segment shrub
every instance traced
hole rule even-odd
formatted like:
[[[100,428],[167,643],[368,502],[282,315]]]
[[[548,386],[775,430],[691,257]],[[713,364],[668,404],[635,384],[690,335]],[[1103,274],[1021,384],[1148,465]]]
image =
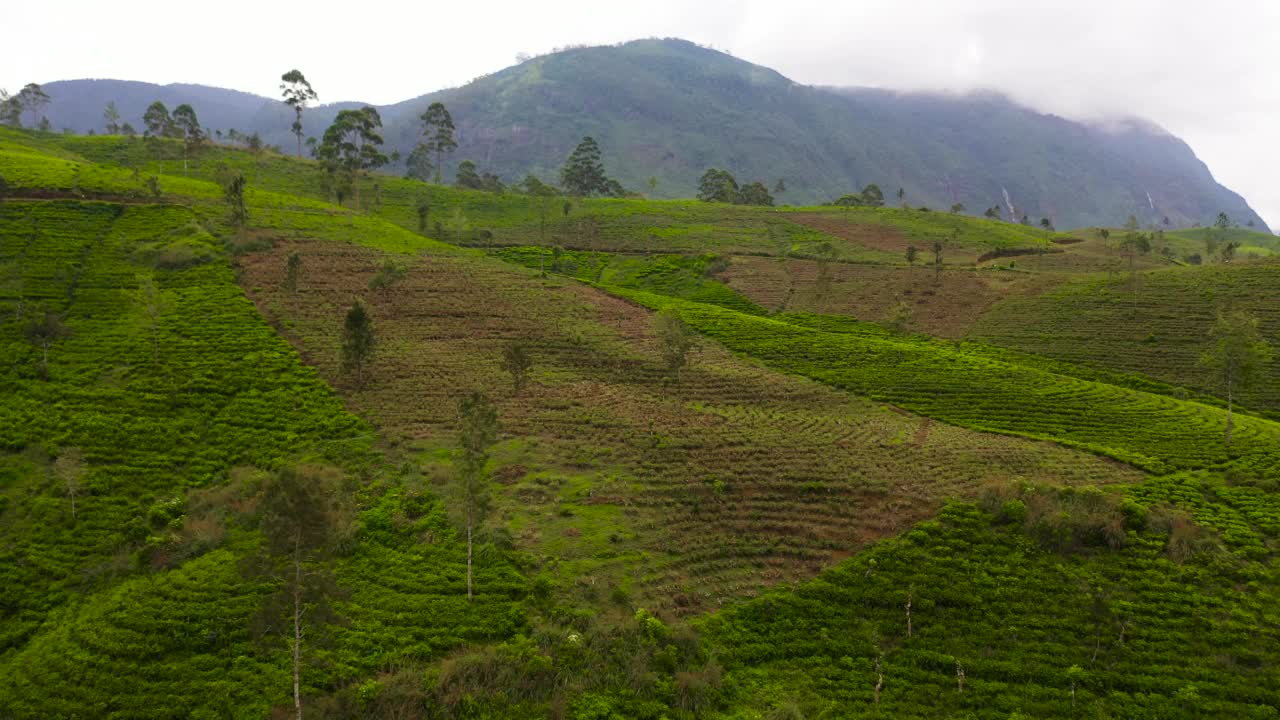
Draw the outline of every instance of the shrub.
[[[674,692],[674,704],[679,709],[696,714],[701,713],[713,705],[722,685],[722,669],[714,660],[697,670],[683,671],[675,673]]]

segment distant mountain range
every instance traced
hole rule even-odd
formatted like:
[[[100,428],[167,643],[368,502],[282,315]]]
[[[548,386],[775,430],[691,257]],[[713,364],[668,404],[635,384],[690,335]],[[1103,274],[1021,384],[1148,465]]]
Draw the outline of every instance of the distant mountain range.
[[[708,166],[729,169],[741,181],[786,182],[779,203],[823,203],[874,181],[892,203],[902,187],[908,204],[943,209],[960,202],[973,214],[998,204],[1007,216],[1050,217],[1059,228],[1119,224],[1133,214],[1145,224],[1207,225],[1223,210],[1237,223],[1267,227],[1242,197],[1221,185],[1183,141],[1148,122],[1131,118],[1096,126],[1038,113],[995,93],[948,95],[802,86],[771,70],[683,40],[639,40],[624,45],[573,49],[538,57],[458,87],[381,108],[388,145],[406,155],[417,141],[419,115],[431,101],[445,102],[458,125],[459,148],[447,161],[446,176],[465,158],[513,183],[529,172],[553,182],[565,157],[585,134],[594,136],[603,148],[606,170],[628,187],[661,197],[692,197],[699,177]],[[115,100],[124,118],[140,128],[144,108],[156,99],[171,107],[190,102],[207,128],[260,133],[266,142],[293,149],[290,110],[276,99],[198,85],[158,85],[114,80],[71,80],[45,84],[52,101],[46,113],[55,129],[102,130],[104,105]],[[336,103],[309,110],[304,120],[308,135],[319,136],[338,111],[360,103]]]

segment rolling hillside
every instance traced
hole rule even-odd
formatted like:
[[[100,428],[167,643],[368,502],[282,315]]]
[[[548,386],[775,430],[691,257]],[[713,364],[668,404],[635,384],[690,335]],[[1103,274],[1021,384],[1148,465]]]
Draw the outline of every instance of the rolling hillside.
[[[308,717],[671,719],[1022,717],[1274,718],[1280,710],[1280,641],[1274,615],[1280,592],[1280,422],[1241,412],[1229,447],[1220,399],[1174,386],[1181,378],[1124,363],[1126,339],[1100,331],[1085,356],[960,339],[982,328],[1058,319],[1046,309],[1063,296],[1085,309],[1115,259],[1096,240],[946,213],[896,209],[760,208],[642,199],[555,200],[467,191],[393,178],[366,178],[361,210],[328,203],[312,162],[210,146],[181,171],[175,143],[0,130],[0,487],[0,577],[8,591],[0,604],[0,717],[292,717],[290,655],[253,619],[283,581],[245,573],[263,545],[259,488],[299,462],[330,465],[354,511],[348,537],[332,559],[331,603],[344,620],[308,637],[300,684]],[[465,596],[466,549],[457,490],[458,400],[476,390],[494,399],[500,428],[485,475],[493,510],[476,536],[476,600]],[[1180,280],[1236,287],[1261,307],[1276,294],[1265,260],[1185,268],[1159,255],[1143,258],[1141,280],[1172,313],[1199,299]],[[354,297],[363,296],[376,328],[376,354],[359,380],[343,365],[342,320]],[[696,333],[685,366],[674,370],[657,309]],[[234,227],[218,168],[245,173],[248,224]],[[517,389],[503,359],[513,342],[533,358],[527,385]],[[880,306],[901,301],[918,309],[900,322],[878,316]],[[1122,321],[1105,309],[1073,311],[1093,323]],[[904,248],[943,248],[934,268]],[[81,450],[83,477],[68,481],[70,448]],[[981,284],[983,301],[947,314]],[[370,284],[389,266],[399,281]],[[51,314],[65,332],[44,332]]]
[[[795,204],[822,203],[875,181],[889,194],[902,186],[912,207],[947,208],[959,201],[975,213],[1011,198],[1015,217],[1051,217],[1060,228],[1120,224],[1132,213],[1148,224],[1167,218],[1177,227],[1210,222],[1223,210],[1241,223],[1264,224],[1241,197],[1218,184],[1185,143],[1146,122],[1131,119],[1104,129],[1036,113],[997,95],[940,96],[861,89],[827,89],[802,86],[766,68],[679,40],[644,40],[613,47],[581,48],[535,58],[468,84],[381,108],[388,142],[406,156],[417,140],[418,116],[433,100],[447,103],[458,125],[460,146],[447,163],[446,175],[464,158],[515,183],[529,172],[553,182],[565,157],[583,135],[593,135],[602,145],[607,169],[628,187],[663,197],[692,197],[700,174],[709,166],[731,169],[741,180],[786,181],[787,191],[778,201]],[[269,142],[292,148],[287,107],[275,100],[191,85],[162,87],[100,80],[49,82],[46,87],[53,100],[47,111],[54,128],[101,129],[102,108],[113,99],[136,127],[149,101],[192,102],[210,128],[261,132]],[[318,137],[345,102],[310,110],[305,121],[308,134]]]

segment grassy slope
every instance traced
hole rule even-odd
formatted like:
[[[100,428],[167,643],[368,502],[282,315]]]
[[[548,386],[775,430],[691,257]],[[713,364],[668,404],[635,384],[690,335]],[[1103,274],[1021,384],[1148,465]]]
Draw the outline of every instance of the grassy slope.
[[[866,700],[873,639],[886,649],[886,666],[892,668],[883,710],[893,716],[967,711],[983,717],[1007,717],[1012,707],[1038,716],[1069,715],[1070,701],[1056,681],[1069,663],[1084,665],[1089,680],[1081,686],[1081,699],[1101,711],[1122,713],[1137,690],[1147,694],[1139,703],[1163,716],[1202,711],[1259,714],[1254,698],[1274,685],[1275,679],[1254,667],[1271,667],[1268,654],[1275,643],[1258,634],[1248,646],[1239,646],[1242,629],[1256,628],[1276,588],[1274,574],[1266,566],[1277,528],[1271,497],[1260,491],[1222,484],[1211,477],[1170,475],[1130,492],[1143,503],[1173,502],[1193,512],[1200,523],[1216,529],[1239,559],[1226,564],[1197,560],[1179,579],[1161,588],[1151,584],[1154,572],[1161,577],[1170,574],[1160,552],[1169,538],[1160,532],[1131,528],[1130,549],[1071,559],[1066,571],[1073,580],[1062,582],[1055,573],[1065,572],[1056,557],[1028,546],[1020,532],[989,528],[989,520],[962,508],[947,511],[940,526],[929,524],[904,540],[862,555],[793,596],[788,591],[742,606],[708,625],[708,636],[725,659],[729,682],[721,708],[739,707],[739,716],[769,710],[792,695],[807,702],[871,709]],[[761,390],[753,376],[776,385],[777,378],[713,349],[695,365],[694,377],[667,391],[677,395],[643,400],[638,415],[604,383],[599,369],[583,372],[600,355],[620,359],[638,378],[652,377],[656,355],[643,316],[614,303],[604,303],[612,317],[600,315],[602,299],[553,280],[549,284],[422,239],[366,217],[332,217],[332,210],[263,193],[254,209],[260,232],[276,237],[355,240],[384,251],[425,250],[424,286],[411,290],[410,297],[460,284],[473,290],[492,286],[500,291],[473,306],[483,308],[495,333],[475,337],[472,322],[457,351],[432,354],[456,329],[441,333],[452,311],[446,304],[407,322],[420,324],[426,335],[407,332],[404,337],[420,337],[390,350],[405,357],[454,358],[437,366],[434,382],[424,387],[413,384],[420,375],[389,378],[381,398],[348,394],[357,407],[367,402],[373,422],[394,436],[427,439],[420,447],[429,468],[429,457],[442,457],[431,438],[448,420],[422,423],[421,418],[398,418],[372,410],[391,396],[476,382],[493,385],[497,370],[492,367],[474,368],[477,354],[494,357],[501,339],[523,336],[542,321],[559,327],[556,316],[529,303],[522,314],[501,309],[504,303],[518,308],[543,292],[540,284],[559,294],[558,311],[579,314],[578,329],[568,340],[586,347],[569,351],[567,358],[560,339],[534,337],[548,361],[536,384],[559,388],[579,386],[588,394],[566,407],[553,395],[541,413],[516,421],[540,425],[567,409],[564,438],[580,437],[584,427],[596,427],[605,434],[592,436],[595,448],[607,447],[599,438],[622,434],[646,418],[654,428],[652,410],[643,410],[644,403],[669,411],[684,407],[672,420],[660,419],[659,443],[637,451],[652,456],[650,470],[670,466],[699,447],[679,444],[682,436],[705,442],[708,418],[730,422],[723,447],[768,447],[765,428],[779,432],[778,449],[784,440],[795,441],[787,423],[812,428],[812,410],[825,392],[820,387],[801,382],[808,397],[786,410],[761,408]],[[821,318],[795,316],[780,322],[734,312],[732,310],[621,291],[653,305],[678,304],[688,319],[738,352],[761,356],[767,362],[829,383],[877,395],[957,423],[988,426],[1001,432],[1044,434],[1161,469],[1218,464],[1227,459],[1213,444],[1217,410],[1054,374],[986,348],[960,347],[886,335],[883,330]],[[283,242],[275,255],[265,255],[255,292],[260,306],[299,343],[307,357],[332,377],[334,339],[327,327],[352,290],[358,289],[380,255],[330,244]],[[522,505],[537,529],[575,529],[585,538],[561,532],[561,537],[575,537],[534,546],[570,567],[569,576],[604,566],[604,558],[572,555],[585,549],[607,547],[605,533],[636,526],[615,515],[590,514],[596,505],[583,490],[618,487],[599,484],[608,477],[573,477],[573,469],[550,467],[513,487],[525,492],[503,510],[511,528],[520,531],[519,512]],[[104,646],[85,643],[100,617],[128,617],[110,609],[136,603],[134,597],[170,597],[176,591],[148,592],[148,582],[184,583],[187,576],[216,587],[219,562],[224,571],[236,542],[167,573],[150,574],[109,586],[119,590],[92,594],[74,620],[59,622],[24,649],[23,661],[43,662],[57,669],[49,677],[84,677],[88,667],[100,667],[92,658],[110,656]],[[367,501],[366,526],[372,530],[347,569],[357,588],[364,588],[366,617],[403,617],[404,611],[389,611],[393,598],[367,575],[368,568],[402,567],[414,574],[422,564],[448,558],[447,548],[422,549],[403,534],[380,535],[377,529],[387,527],[379,518],[405,517],[398,491]],[[732,476],[727,483],[728,499],[720,499],[713,482],[705,492],[675,496],[694,507],[712,507],[707,517],[695,518],[692,524],[667,523],[674,531],[670,539],[683,543],[700,528],[719,528],[728,537],[770,531],[794,538],[796,529],[771,521],[771,506],[785,513],[796,512],[795,505],[761,505],[754,487],[776,487],[776,478],[786,468],[760,463],[760,480],[747,479],[740,498],[733,495],[737,487]],[[410,629],[392,630],[383,620],[366,624],[367,634],[348,634],[349,651],[337,654],[341,668],[334,678],[361,677],[385,657],[427,658],[457,640],[450,627],[472,627],[464,620],[442,623],[442,641],[408,640]],[[324,272],[311,292],[318,296],[303,304],[278,294],[276,278],[284,249],[321,249],[313,256],[318,264],[330,258],[354,278],[334,283],[342,272]],[[198,663],[234,693],[259,681],[260,687],[276,686],[280,664],[266,663],[276,671],[232,670],[230,674],[208,666],[209,652],[193,651],[191,642],[159,650],[172,664],[170,678],[193,672],[181,663]],[[1088,621],[1100,627],[1093,591],[1082,589],[1094,586],[1120,600],[1106,612],[1116,616],[1137,617],[1129,648],[1121,650],[1112,639],[1102,656],[1105,667],[1096,665],[1097,638],[1070,631]],[[1274,476],[1269,423],[1248,419],[1231,462],[1238,471],[1264,481]],[[886,455],[861,471],[864,476],[892,477],[895,471],[880,464],[895,457],[903,471],[920,466],[955,472],[954,440],[965,433],[937,427],[929,435],[945,431],[947,453],[931,458],[890,441]],[[945,595],[921,593],[919,640],[895,637],[903,587],[952,588]],[[1163,681],[1133,679],[1136,668],[1185,656],[1196,641],[1195,657],[1216,658],[1213,676],[1187,662],[1166,669]],[[499,450],[502,460],[511,463],[562,461],[568,448],[558,444],[543,453],[512,443]],[[850,418],[875,417],[868,430],[892,417],[862,402],[834,406],[829,423],[846,424]],[[730,582],[722,589],[730,595],[761,585],[732,579],[723,566],[694,565],[694,577]],[[954,661],[962,661],[969,672],[969,694],[951,701],[939,690],[954,681]],[[1025,584],[1021,594],[991,593],[998,585],[984,579],[1009,576],[999,569],[1014,565]],[[1003,612],[1024,628],[1047,628],[991,638],[991,623],[984,621]],[[1052,463],[1028,471],[1035,477],[1058,471],[1062,479],[1090,465],[1071,453],[1060,455],[1069,465],[1055,470]],[[69,698],[68,708],[82,708],[106,688],[105,676]],[[826,459],[834,446],[820,432],[812,445],[799,445],[797,457],[822,456]],[[876,561],[888,565],[882,581],[867,587],[861,564]],[[185,684],[151,685],[138,690],[140,698],[187,691]],[[902,423],[877,430],[880,445],[896,431],[900,437],[916,428],[919,440],[919,423]],[[861,603],[861,617],[850,632],[840,624],[848,607]],[[432,611],[456,595],[444,587],[424,600]],[[730,472],[752,466],[744,457],[730,455],[720,460]],[[980,622],[969,622],[971,598],[985,598]],[[447,534],[438,510],[420,522],[419,533],[433,524]],[[220,212],[211,206],[197,211],[215,231]],[[816,502],[848,508],[848,500],[838,491]],[[38,459],[15,461],[11,466],[39,475]],[[234,618],[245,610],[233,602],[213,609]],[[857,470],[826,462],[833,479]],[[722,379],[731,377],[734,398],[726,408]],[[862,457],[875,443],[849,446],[850,457]],[[1194,625],[1207,600],[1218,613]],[[1251,583],[1245,593],[1224,593],[1227,584]],[[20,685],[17,697],[36,697],[37,686]],[[310,319],[300,308],[308,305],[329,310]],[[947,630],[939,635],[926,620],[933,613]],[[1027,396],[1053,397],[1052,402],[1024,406]],[[262,700],[256,695],[231,701],[248,708]],[[1152,606],[1188,608],[1156,617]],[[1019,602],[1015,598],[1054,596],[1056,602]],[[554,501],[528,502],[536,493],[550,491]],[[957,562],[971,563],[974,574],[953,572]],[[123,657],[137,656],[127,643],[114,648]],[[614,706],[624,716],[635,712],[636,704]],[[513,629],[501,623],[484,628],[499,634]],[[427,413],[441,413],[441,404],[433,401],[416,407],[435,408]],[[405,300],[399,295],[384,299],[392,309]],[[656,507],[669,514],[676,505],[662,500]],[[599,455],[588,461],[588,471],[602,467]],[[812,514],[820,506],[806,500],[802,512]],[[435,559],[403,556],[439,551]],[[1037,614],[1037,607],[1055,607],[1054,615]],[[808,482],[796,489],[800,498],[810,492]],[[1127,407],[1127,415],[1110,414],[1109,409]],[[677,450],[669,459],[660,454],[663,447]],[[66,181],[66,172],[42,171]],[[503,580],[486,578],[504,592]],[[1016,455],[994,455],[1008,464]],[[569,662],[552,651],[553,663]],[[1019,412],[1007,414],[1001,408],[1023,407]],[[997,411],[980,417],[978,407]],[[254,265],[247,265],[253,290]],[[706,536],[712,546],[725,540]],[[767,514],[744,512],[756,506]],[[742,422],[743,410],[754,426]],[[190,699],[174,699],[175,708]],[[155,627],[140,630],[155,636]],[[624,543],[621,550],[641,548]],[[1196,423],[1183,437],[1181,429]]]

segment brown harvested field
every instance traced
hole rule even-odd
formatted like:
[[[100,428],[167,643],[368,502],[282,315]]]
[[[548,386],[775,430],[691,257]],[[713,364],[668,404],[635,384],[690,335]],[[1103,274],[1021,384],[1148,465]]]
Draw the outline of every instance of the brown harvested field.
[[[1031,296],[1052,288],[1065,280],[1064,276],[1011,272],[992,269],[977,270],[946,267],[936,280],[932,267],[882,266],[832,262],[828,264],[830,287],[824,296],[819,294],[819,263],[807,260],[735,256],[720,279],[763,307],[772,310],[819,312],[846,315],[862,320],[877,322],[889,321],[902,308],[909,309],[906,329],[948,338],[962,338],[977,318],[995,303],[1007,298]]]
[[[279,241],[271,251],[241,257],[241,282],[261,310],[343,396],[350,408],[368,418],[398,452],[418,461],[431,483],[446,479],[456,401],[466,390],[483,389],[498,402],[504,439],[496,449],[495,524],[504,527],[568,593],[604,597],[619,585],[645,606],[673,613],[701,611],[780,582],[809,578],[834,560],[934,514],[945,498],[972,496],[984,485],[1022,478],[1055,483],[1092,484],[1138,480],[1138,474],[1125,466],[1056,445],[963,430],[914,417],[813,382],[772,372],[705,342],[677,383],[666,383],[649,312],[582,285],[463,253],[412,257],[405,284],[386,294],[368,291],[368,282],[385,256],[374,250],[337,242]],[[338,332],[345,309],[357,294],[370,302],[381,347],[364,389],[357,388],[338,372]],[[512,339],[529,343],[536,361],[529,387],[517,398],[499,364],[501,348]],[[297,295],[281,289],[286,257],[295,250],[304,262]]]
[[[1120,247],[1118,238],[1113,237],[1109,243],[1095,237],[1075,238],[1076,242],[1056,244],[1053,248],[1061,252],[1039,254],[1035,253],[1010,257],[1001,257],[979,263],[981,267],[1008,266],[1012,263],[1015,268],[1032,272],[1071,274],[1109,272],[1128,272],[1128,258]],[[1134,259],[1134,266],[1138,271],[1167,267],[1174,263],[1153,252],[1145,255],[1139,254]]]
[[[794,213],[787,216],[791,221],[807,226],[819,231],[851,242],[866,247],[891,253],[895,255],[901,255],[911,243],[905,234],[898,228],[892,226],[861,223],[848,223],[838,217],[815,213]]]

